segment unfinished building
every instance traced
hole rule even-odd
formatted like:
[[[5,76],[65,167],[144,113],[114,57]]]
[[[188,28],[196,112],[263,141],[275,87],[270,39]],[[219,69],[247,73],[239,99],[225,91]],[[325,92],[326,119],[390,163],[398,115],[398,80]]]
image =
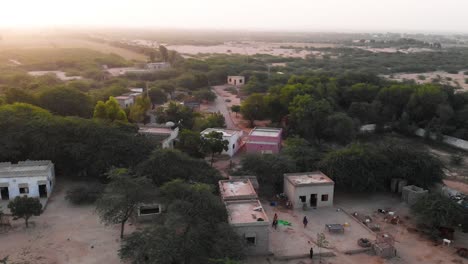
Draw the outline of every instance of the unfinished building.
[[[414,204],[421,198],[428,194],[428,190],[424,190],[424,189],[413,185],[409,185],[402,188],[402,198],[408,205],[412,205]]]

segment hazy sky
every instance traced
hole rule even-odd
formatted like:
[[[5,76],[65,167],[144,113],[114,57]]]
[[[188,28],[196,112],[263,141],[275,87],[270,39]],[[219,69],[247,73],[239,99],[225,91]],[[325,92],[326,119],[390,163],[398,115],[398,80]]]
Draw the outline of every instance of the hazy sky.
[[[66,0],[0,0],[0,26],[67,26],[71,25],[90,26],[113,26],[175,28],[242,29],[309,31],[388,31],[461,32],[468,32],[468,0],[231,0]]]

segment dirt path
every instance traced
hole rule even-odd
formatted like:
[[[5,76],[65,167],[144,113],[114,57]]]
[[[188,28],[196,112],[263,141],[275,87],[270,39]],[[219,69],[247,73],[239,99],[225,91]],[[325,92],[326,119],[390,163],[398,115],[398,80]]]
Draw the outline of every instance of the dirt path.
[[[45,211],[41,216],[31,218],[31,228],[25,229],[23,220],[13,221],[13,229],[5,233],[0,233],[0,259],[9,255],[9,263],[20,264],[76,264],[80,263],[95,264],[114,264],[121,263],[117,253],[120,246],[119,231],[118,225],[107,227],[100,223],[99,218],[94,212],[94,206],[75,206],[64,200],[65,190],[61,187],[65,184],[58,184],[49,202]],[[126,233],[130,233],[134,228],[129,226]]]

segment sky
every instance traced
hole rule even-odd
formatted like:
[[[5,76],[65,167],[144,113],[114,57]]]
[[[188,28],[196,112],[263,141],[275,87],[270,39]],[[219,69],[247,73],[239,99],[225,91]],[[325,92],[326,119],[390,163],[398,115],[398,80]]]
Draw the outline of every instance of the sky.
[[[0,0],[0,27],[65,27],[72,26],[169,28],[196,29],[233,29],[287,31],[334,31],[349,32],[384,31],[468,33],[468,0],[462,0],[269,0],[101,0]]]

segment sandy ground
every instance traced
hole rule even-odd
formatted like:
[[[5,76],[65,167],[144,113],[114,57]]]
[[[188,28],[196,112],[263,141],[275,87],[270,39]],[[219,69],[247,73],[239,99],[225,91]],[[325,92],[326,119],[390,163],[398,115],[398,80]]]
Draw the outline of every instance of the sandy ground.
[[[442,246],[427,239],[424,235],[407,229],[411,227],[414,228],[414,224],[406,204],[402,203],[398,195],[386,194],[378,194],[374,195],[366,194],[345,194],[339,193],[335,195],[335,205],[342,208],[348,212],[358,212],[362,214],[371,216],[374,222],[380,224],[383,231],[388,232],[394,236],[396,240],[397,257],[390,259],[385,259],[365,253],[350,255],[343,254],[341,250],[334,250],[336,257],[327,257],[323,263],[346,264],[413,264],[417,263],[434,264],[443,264],[447,263],[464,264],[468,264],[467,260],[455,255],[456,247],[466,247],[468,243],[468,234],[464,234],[459,232],[455,233],[455,243],[450,247]],[[288,260],[278,260],[271,256],[265,257],[256,257],[248,258],[247,263],[252,264],[302,264],[319,263],[318,258],[311,260],[307,258],[299,258]],[[377,212],[378,208],[383,209],[390,209],[396,212],[401,218],[403,222],[399,225],[392,225],[383,221],[383,215]],[[314,229],[314,221],[321,221],[317,216],[313,217],[314,211],[311,216],[308,224]],[[268,205],[264,205],[265,210],[271,211]],[[298,239],[290,243],[300,243],[301,239]],[[352,222],[351,227],[355,226],[357,222]],[[344,239],[338,237],[338,242],[334,242],[339,244],[339,239]],[[327,235],[332,240],[336,239]],[[304,247],[302,244],[296,247]],[[280,213],[279,218],[284,216]],[[292,216],[292,221],[296,222]],[[348,244],[352,246],[352,241]],[[303,213],[299,211],[302,217]]]
[[[6,34],[2,34],[2,40],[0,40],[0,51],[2,50],[24,48],[28,49],[33,48],[86,48],[99,51],[105,53],[114,53],[119,55],[126,59],[131,60],[146,61],[146,56],[132,51],[121,48],[111,46],[103,43],[99,43],[71,37],[62,37],[54,35],[35,33],[29,35],[13,34],[4,33]]]
[[[468,195],[468,184],[462,182],[449,180],[443,180],[444,184],[453,189],[465,194],[466,195]]]
[[[433,79],[438,79],[440,76],[441,83],[445,83],[451,85],[455,87],[459,86],[461,91],[468,91],[468,85],[465,81],[465,79],[468,79],[468,75],[463,75],[466,70],[462,70],[456,74],[451,74],[446,72],[440,71],[431,72],[423,73],[404,73],[394,74],[393,76],[387,75],[383,76],[389,79],[399,81],[403,81],[404,79],[408,80],[412,80],[417,81],[415,82],[419,84],[426,83],[431,83]],[[426,80],[421,80],[417,77],[424,76]],[[446,77],[451,78],[451,80],[447,80]]]
[[[0,233],[0,259],[9,255],[9,264],[73,264],[77,263],[98,264],[108,264],[121,263],[117,253],[120,246],[119,226],[111,226],[107,227],[100,222],[98,217],[94,212],[94,206],[74,206],[64,199],[65,194],[64,183],[59,181],[45,211],[41,216],[31,218],[31,228],[25,229],[24,220],[12,221],[13,228],[5,233]],[[126,226],[126,234],[134,230],[134,226]],[[65,184],[70,187],[70,182]]]
[[[184,54],[193,55],[201,53],[236,54],[248,55],[263,54],[267,54],[275,56],[290,57],[305,58],[307,55],[312,54],[317,56],[324,55],[320,52],[313,53],[300,48],[309,47],[335,47],[338,45],[323,43],[278,43],[256,42],[243,42],[239,43],[227,42],[222,45],[203,46],[193,45],[169,45],[167,49],[175,50],[180,53]],[[281,47],[294,47],[294,49],[286,48]]]

